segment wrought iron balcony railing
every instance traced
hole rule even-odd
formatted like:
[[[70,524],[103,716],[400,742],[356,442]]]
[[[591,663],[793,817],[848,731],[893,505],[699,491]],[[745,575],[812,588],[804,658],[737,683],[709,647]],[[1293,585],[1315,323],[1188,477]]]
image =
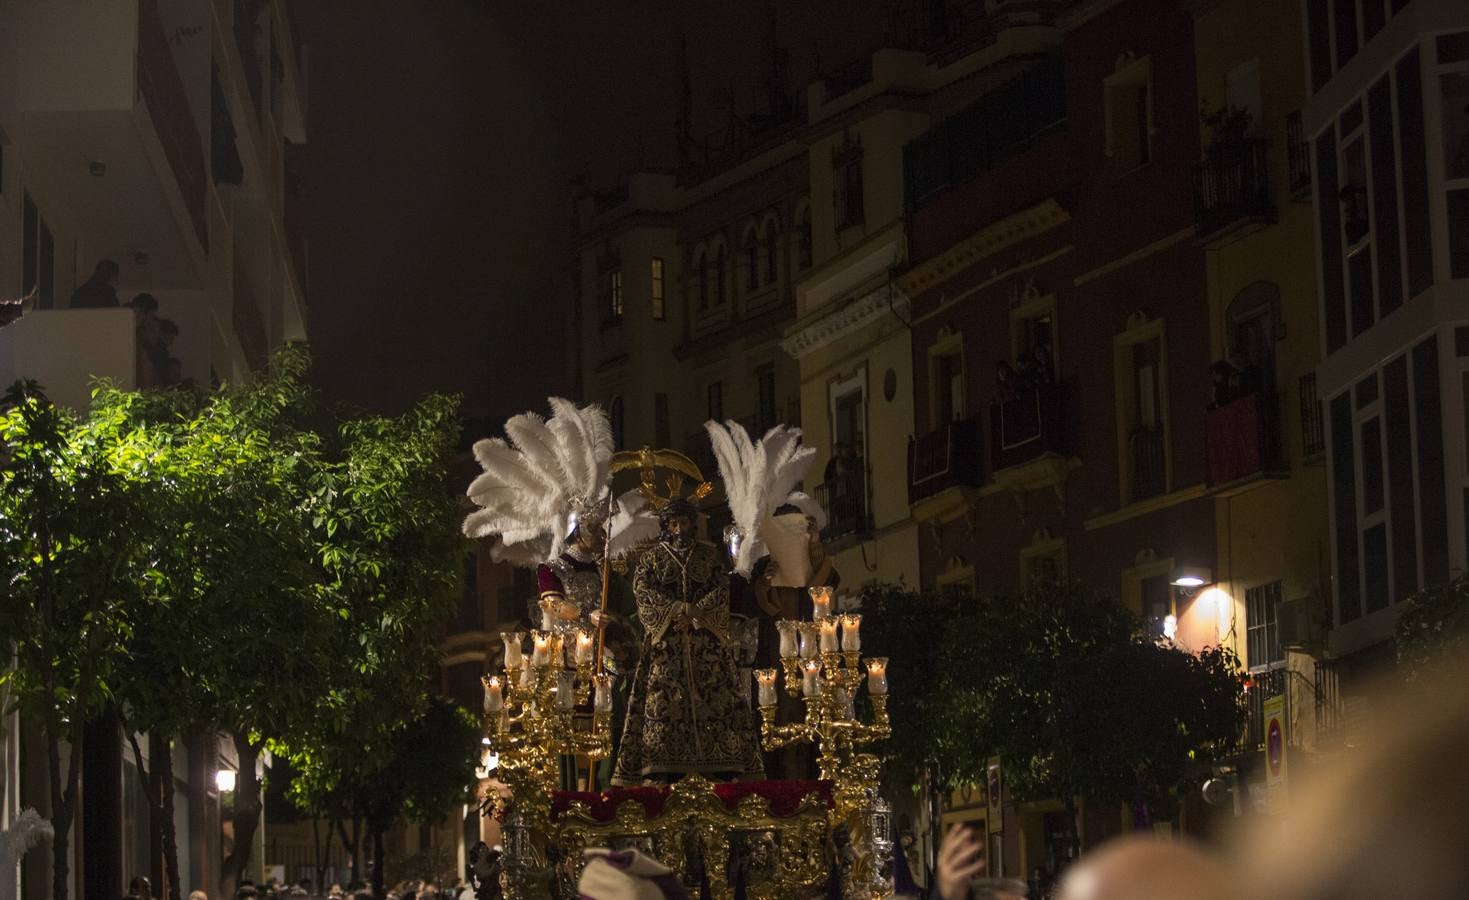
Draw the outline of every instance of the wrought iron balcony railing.
[[[910,438],[908,449],[908,492],[910,505],[953,487],[971,487],[979,485],[981,477],[979,430],[977,419],[963,419],[950,422],[938,429],[916,438]]]
[[[1264,139],[1254,138],[1241,141],[1218,144],[1210,148],[1204,162],[1195,167],[1195,205],[1197,238],[1206,243],[1245,225],[1273,222],[1277,216],[1271,200],[1267,163],[1268,145]]]
[[[997,472],[1032,461],[1050,453],[1063,452],[1063,391],[1060,385],[1041,385],[1031,390],[1023,391],[1013,398],[991,404],[991,466]]]

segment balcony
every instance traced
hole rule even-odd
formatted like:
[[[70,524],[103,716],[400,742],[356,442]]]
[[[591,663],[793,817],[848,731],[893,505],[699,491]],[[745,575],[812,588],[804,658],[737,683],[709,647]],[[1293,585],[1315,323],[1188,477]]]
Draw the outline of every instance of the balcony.
[[[908,494],[911,506],[952,488],[961,487],[977,487],[981,480],[981,464],[978,420],[964,419],[951,422],[941,428],[909,441],[908,450]]]
[[[84,411],[90,404],[90,386],[93,378],[108,378],[118,387],[132,389],[138,386],[139,371],[134,312],[130,308],[117,309],[49,310],[31,311],[0,330],[0,390],[21,379],[32,379],[39,383],[50,399],[62,406]]]
[[[1206,411],[1206,435],[1208,476],[1211,487],[1223,490],[1253,486],[1265,478],[1278,477],[1284,468],[1280,445],[1276,404],[1272,396],[1253,393]]]
[[[1275,222],[1276,211],[1271,201],[1267,164],[1268,146],[1264,139],[1256,138],[1213,145],[1209,150],[1205,161],[1195,167],[1195,210],[1197,243],[1210,248],[1217,248]]]
[[[1063,452],[1063,391],[1059,385],[1042,385],[1035,389],[1021,392],[1014,398],[991,404],[991,467],[997,473]]]
[[[53,187],[52,202],[68,208],[79,227],[78,237],[87,257],[78,263],[87,270],[99,258],[112,258],[122,264],[121,283],[130,286],[146,283],[153,290],[202,288],[208,240],[208,166],[202,137],[209,110],[209,64],[207,35],[174,45],[169,34],[207,25],[206,10],[173,6],[160,11],[158,0],[98,4],[87,0],[49,0],[45,3],[12,4],[0,33],[0,107],[14,114],[6,124],[9,139],[23,148],[30,179]]]
[[[867,500],[866,480],[864,472],[858,471],[847,475],[836,475],[816,488],[816,498],[828,514],[828,524],[823,534],[823,539],[832,540],[847,536],[865,534],[872,530]]]

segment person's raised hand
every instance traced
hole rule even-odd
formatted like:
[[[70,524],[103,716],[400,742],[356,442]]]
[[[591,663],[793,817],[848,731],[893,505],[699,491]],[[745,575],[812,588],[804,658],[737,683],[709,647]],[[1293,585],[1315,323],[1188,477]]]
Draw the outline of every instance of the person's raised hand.
[[[968,895],[970,881],[985,870],[986,865],[983,857],[984,843],[971,827],[957,823],[948,830],[940,848],[936,880],[940,900],[964,900]]]

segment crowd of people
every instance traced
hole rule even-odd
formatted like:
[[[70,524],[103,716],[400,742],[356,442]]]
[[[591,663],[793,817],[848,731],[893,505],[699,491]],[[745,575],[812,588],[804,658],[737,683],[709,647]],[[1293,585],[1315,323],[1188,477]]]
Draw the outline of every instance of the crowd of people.
[[[372,890],[363,882],[351,882],[345,887],[337,882],[319,890],[315,888],[311,879],[303,879],[294,885],[284,884],[271,877],[261,885],[247,879],[240,883],[233,895],[234,900],[375,900]],[[386,900],[474,900],[474,891],[462,880],[440,886],[431,881],[405,880],[386,890]],[[131,880],[129,890],[122,900],[158,900],[147,877],[137,876]],[[211,900],[210,895],[201,889],[187,894],[188,900]]]

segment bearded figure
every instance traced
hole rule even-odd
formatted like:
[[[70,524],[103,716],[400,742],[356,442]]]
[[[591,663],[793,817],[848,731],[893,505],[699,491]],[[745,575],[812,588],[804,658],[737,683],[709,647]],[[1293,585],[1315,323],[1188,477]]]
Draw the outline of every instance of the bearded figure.
[[[644,635],[629,699],[628,713],[612,781],[616,785],[674,781],[688,773],[717,779],[759,777],[762,772],[756,727],[739,685],[736,636],[732,632],[729,577],[724,556],[711,544],[694,540],[696,510],[687,501],[674,499],[659,511],[660,533],[657,542],[642,555],[633,576],[633,594]]]

